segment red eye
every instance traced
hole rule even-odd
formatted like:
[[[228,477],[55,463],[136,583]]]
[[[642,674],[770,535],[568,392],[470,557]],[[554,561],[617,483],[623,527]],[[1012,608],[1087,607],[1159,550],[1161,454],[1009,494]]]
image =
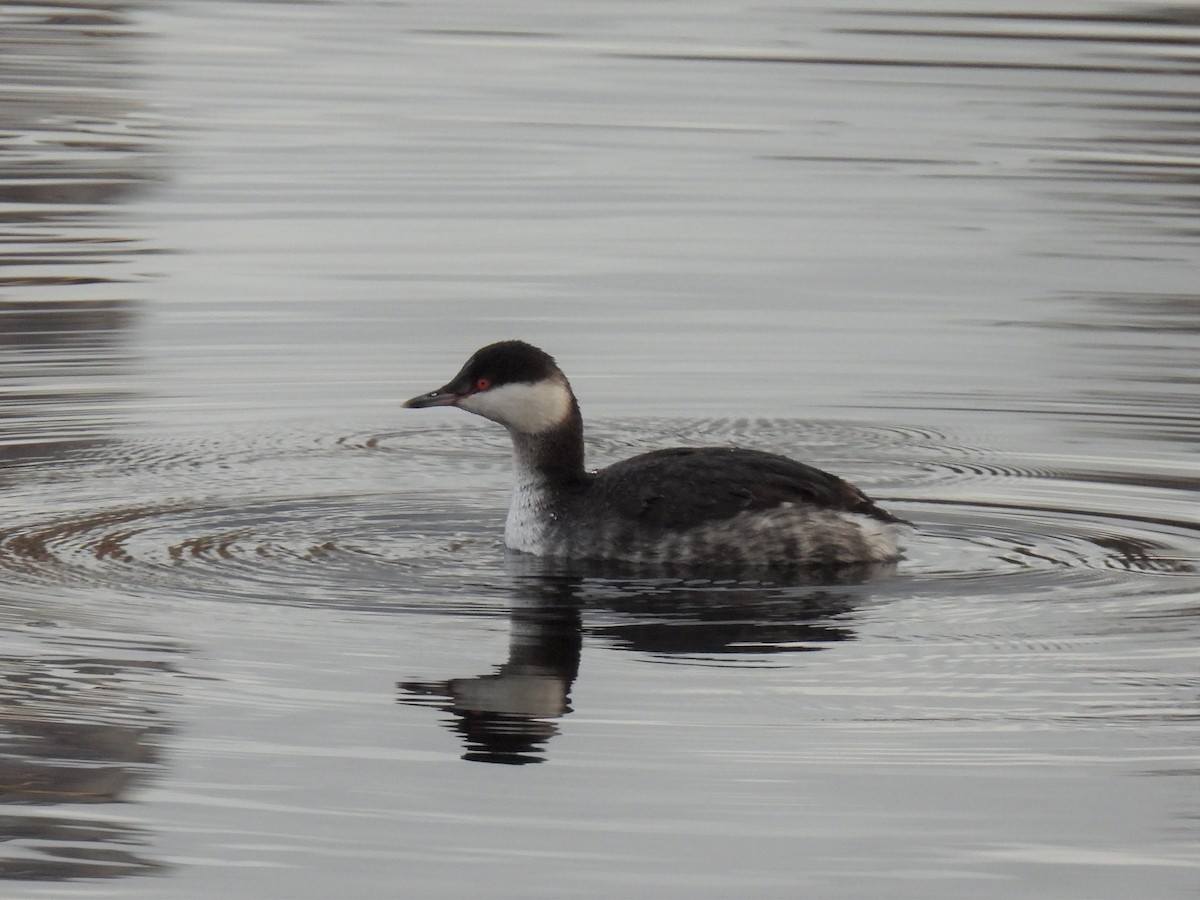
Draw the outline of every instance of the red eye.
[[[475,385],[475,389],[478,391],[487,391],[491,386],[492,382],[487,378],[481,377],[476,380]]]

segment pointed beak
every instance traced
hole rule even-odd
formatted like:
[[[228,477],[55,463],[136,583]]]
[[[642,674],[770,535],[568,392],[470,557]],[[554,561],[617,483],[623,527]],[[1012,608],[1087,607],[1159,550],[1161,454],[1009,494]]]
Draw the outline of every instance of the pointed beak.
[[[409,399],[403,403],[403,408],[421,408],[445,406],[454,406],[462,397],[448,385],[431,392]]]

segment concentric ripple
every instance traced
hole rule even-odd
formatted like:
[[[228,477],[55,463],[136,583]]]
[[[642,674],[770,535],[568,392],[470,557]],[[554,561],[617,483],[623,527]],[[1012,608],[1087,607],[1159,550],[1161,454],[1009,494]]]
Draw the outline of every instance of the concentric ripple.
[[[67,456],[24,465],[14,476],[4,499],[8,525],[0,535],[0,568],[11,579],[284,603],[376,608],[447,602],[493,603],[505,564],[500,539],[508,489],[509,449],[502,431],[471,423],[420,429],[332,434],[298,431],[160,439],[90,446]],[[816,461],[850,477],[917,526],[898,576],[909,587],[946,592],[973,590],[993,579],[1007,591],[1024,593],[1139,583],[1148,576],[1193,576],[1200,565],[1200,528],[1190,516],[1195,494],[1189,482],[1155,473],[1076,467],[990,458],[933,432],[833,423],[657,420],[630,431],[600,425],[591,444],[592,459],[601,464],[644,450],[679,443],[748,445],[768,448]]]
[[[911,514],[920,517],[921,535],[914,543],[906,571],[910,577],[925,580],[951,579],[957,581],[1012,577],[1077,587],[1119,583],[1125,574],[1150,575],[1193,575],[1200,563],[1200,531],[1168,522],[1152,522],[1058,509],[1030,507],[1020,508],[982,502],[943,504],[926,502],[918,505]]]
[[[0,567],[11,579],[59,585],[107,586],[125,591],[181,594],[282,603],[376,608],[402,606],[435,592],[439,604],[460,593],[467,605],[478,606],[483,570],[498,559],[498,530],[504,511],[503,465],[478,459],[473,467],[480,488],[472,502],[436,488],[436,480],[464,483],[452,457],[433,448],[453,444],[455,434],[422,431],[431,448],[423,455],[407,445],[405,432],[341,436],[295,432],[156,440],[89,447],[72,455],[25,466],[6,494],[8,527],[0,533]],[[486,483],[488,468],[494,469],[492,490]],[[21,510],[40,510],[40,516],[20,515]]]
[[[435,515],[433,498],[343,495],[335,497],[281,498],[251,502],[179,503],[118,508],[26,526],[0,536],[0,566],[13,575],[62,584],[112,586],[135,592],[167,589],[176,594],[248,599],[291,604],[366,607],[407,605],[413,595],[427,592],[430,580],[440,581],[439,596],[469,589],[472,574],[486,559],[496,559],[498,544],[485,515],[442,507]]]

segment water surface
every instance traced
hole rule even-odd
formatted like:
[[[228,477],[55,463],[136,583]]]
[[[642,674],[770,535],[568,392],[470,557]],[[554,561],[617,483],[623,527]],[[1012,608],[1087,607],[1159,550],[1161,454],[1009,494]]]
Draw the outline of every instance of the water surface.
[[[1196,16],[1189,6],[1062,1],[1033,15],[985,4],[862,3],[856,7],[629,4],[143,3],[28,4],[0,9],[0,506],[1,876],[24,897],[579,896],[1188,897],[1200,879],[1196,639],[1200,594],[1197,236]],[[505,434],[453,410],[401,411],[397,401],[444,382],[479,344],[522,336],[557,355],[583,402],[592,464],[675,444],[739,444],[797,456],[848,477],[918,527],[902,563],[883,571],[787,581],[660,577],[537,564],[500,546],[510,469]]]

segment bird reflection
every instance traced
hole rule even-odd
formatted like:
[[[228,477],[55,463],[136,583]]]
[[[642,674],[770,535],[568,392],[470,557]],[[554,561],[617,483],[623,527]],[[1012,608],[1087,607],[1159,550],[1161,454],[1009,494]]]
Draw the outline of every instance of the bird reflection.
[[[572,585],[558,577],[542,582],[531,582],[512,610],[509,659],[490,674],[438,682],[399,682],[401,703],[429,703],[454,713],[453,728],[463,735],[467,748],[464,759],[497,763],[520,764],[543,761],[538,751],[558,730],[555,720],[570,712],[569,693],[578,671],[582,641],[581,613]]]
[[[815,573],[780,584],[754,582],[615,577],[609,571],[556,568],[555,564],[531,559],[510,561],[517,597],[512,610],[509,658],[492,673],[440,681],[399,681],[399,703],[437,707],[451,714],[446,726],[461,735],[466,748],[463,760],[517,765],[544,762],[547,743],[559,732],[558,720],[571,712],[570,691],[578,674],[584,630],[583,609],[589,610],[588,635],[622,649],[663,656],[682,656],[704,663],[759,661],[763,655],[819,650],[833,642],[851,639],[856,635],[842,617],[865,599],[861,585],[893,570],[888,565]]]

